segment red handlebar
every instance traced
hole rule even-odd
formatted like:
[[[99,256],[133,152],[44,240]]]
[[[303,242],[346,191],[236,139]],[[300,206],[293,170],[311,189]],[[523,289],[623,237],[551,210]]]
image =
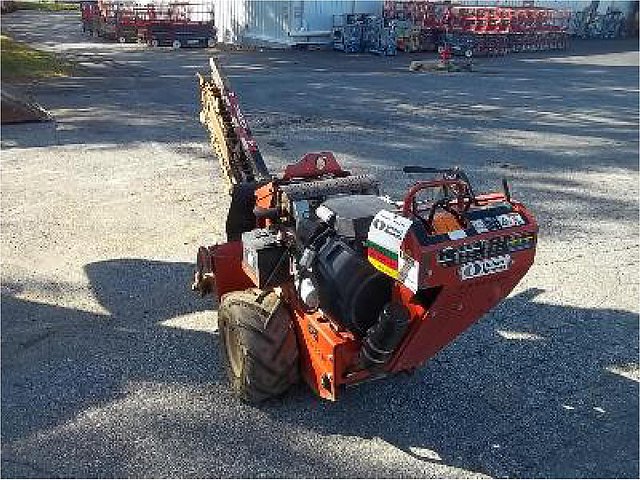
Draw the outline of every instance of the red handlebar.
[[[403,215],[407,216],[412,213],[413,202],[416,195],[419,191],[435,187],[443,187],[456,186],[461,187],[464,191],[468,191],[468,187],[466,183],[458,179],[440,179],[438,180],[424,181],[416,183],[408,192],[404,200],[403,209]]]

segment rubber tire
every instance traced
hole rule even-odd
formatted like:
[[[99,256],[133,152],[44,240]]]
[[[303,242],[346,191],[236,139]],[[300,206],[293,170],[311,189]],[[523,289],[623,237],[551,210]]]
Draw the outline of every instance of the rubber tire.
[[[150,46],[155,48],[159,46],[159,41],[156,39],[152,39],[150,43]]]
[[[244,402],[254,404],[282,395],[293,385],[299,381],[299,356],[295,330],[289,313],[278,296],[273,292],[267,292],[257,289],[227,293],[223,298],[218,313],[218,324],[220,352],[223,359],[233,392]]]
[[[174,40],[172,43],[172,48],[175,50],[180,49],[182,46],[181,42],[178,40]]]

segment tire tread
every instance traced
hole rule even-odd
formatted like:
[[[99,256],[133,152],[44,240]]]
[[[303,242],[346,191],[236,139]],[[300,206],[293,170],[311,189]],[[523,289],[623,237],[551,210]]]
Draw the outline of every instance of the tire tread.
[[[219,312],[221,353],[224,358],[232,386],[241,399],[250,403],[259,403],[265,400],[282,395],[299,380],[298,361],[298,352],[296,336],[290,316],[279,297],[273,292],[266,292],[255,288],[242,291],[229,293],[223,297]],[[242,355],[242,366],[240,375],[236,376],[230,367],[222,328],[236,328]]]

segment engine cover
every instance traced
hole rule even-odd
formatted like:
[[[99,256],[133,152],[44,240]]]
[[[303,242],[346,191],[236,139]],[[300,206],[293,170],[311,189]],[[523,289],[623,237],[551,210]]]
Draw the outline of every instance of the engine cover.
[[[375,215],[381,210],[390,208],[390,205],[375,195],[351,195],[347,196],[339,196],[331,198],[322,203],[317,210],[318,216],[322,216],[324,220],[332,225],[337,235],[350,240],[355,240],[362,241],[366,240],[370,225]]]

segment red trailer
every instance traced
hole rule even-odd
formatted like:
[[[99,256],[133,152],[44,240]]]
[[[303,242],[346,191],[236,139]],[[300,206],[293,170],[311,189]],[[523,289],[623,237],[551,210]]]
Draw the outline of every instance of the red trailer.
[[[98,0],[94,0],[90,1],[84,1],[80,2],[80,6],[82,26],[83,32],[86,32],[90,34],[97,30],[100,13],[98,4]]]
[[[146,26],[139,38],[151,46],[171,46],[175,48],[199,46],[206,47],[215,47],[217,31],[213,21],[213,12],[204,8],[200,5],[195,5],[188,2],[173,2],[154,9]]]
[[[129,11],[132,6],[124,3],[116,3],[108,1],[97,0],[95,1],[83,1],[80,5],[83,30],[95,37],[102,37],[111,40],[116,40],[125,36],[125,31],[130,28],[133,21],[132,16]]]
[[[83,30],[95,36],[122,43],[138,41],[153,46],[171,46],[175,48],[195,46],[211,47],[215,45],[217,32],[213,20],[213,11],[205,9],[201,3],[194,4],[187,2],[159,2],[143,4],[132,2],[99,0],[81,2],[81,13]]]

